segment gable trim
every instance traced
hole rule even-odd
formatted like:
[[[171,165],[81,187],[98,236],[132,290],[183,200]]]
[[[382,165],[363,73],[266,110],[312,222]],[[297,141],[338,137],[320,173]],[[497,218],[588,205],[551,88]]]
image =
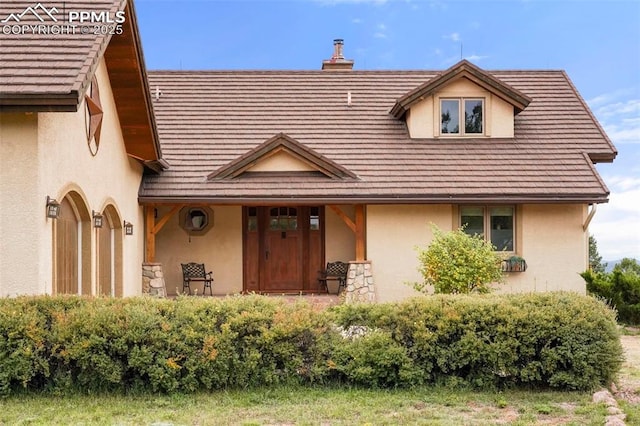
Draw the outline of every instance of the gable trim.
[[[452,82],[462,78],[467,78],[472,82],[514,106],[518,112],[524,110],[532,100],[516,89],[504,83],[466,60],[462,60],[452,67],[413,90],[409,92],[397,100],[390,112],[395,118],[402,118],[409,108],[426,97],[431,95]]]
[[[357,179],[356,175],[344,167],[327,158],[285,134],[281,132],[231,162],[208,175],[206,180],[213,180],[232,179],[239,176],[259,162],[260,160],[265,159],[281,151],[285,152],[298,160],[308,164],[319,172],[332,179]]]

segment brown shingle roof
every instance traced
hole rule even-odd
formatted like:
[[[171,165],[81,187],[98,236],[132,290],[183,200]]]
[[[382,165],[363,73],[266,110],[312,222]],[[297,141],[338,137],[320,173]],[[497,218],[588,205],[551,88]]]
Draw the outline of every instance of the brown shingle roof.
[[[140,191],[141,202],[203,201],[225,203],[286,201],[294,197],[302,202],[349,202],[355,199],[371,202],[536,202],[604,202],[609,194],[588,157],[611,161],[617,153],[563,71],[494,71],[489,74],[532,99],[527,108],[515,117],[515,138],[489,139],[410,139],[404,122],[388,113],[398,99],[439,74],[431,71],[354,71],[346,73],[330,73],[319,71],[278,71],[178,72],[158,71],[149,73],[151,89],[159,88],[163,94],[154,106],[163,153],[171,167],[159,175],[146,177]],[[316,176],[265,176],[243,179],[212,181],[206,179],[210,173],[230,163],[280,131],[357,175],[360,180],[342,181]],[[347,106],[347,92],[352,96],[352,106]]]
[[[83,34],[80,29],[69,29],[66,19],[68,11],[81,11],[109,12],[113,15],[117,11],[124,9],[125,0],[81,0],[51,1],[41,3],[12,0],[2,0],[0,7],[0,21],[9,20],[0,26],[12,29],[17,26],[18,35],[6,30],[0,31],[0,108],[6,109],[10,107],[28,110],[75,110],[91,79],[99,58],[106,48],[111,36],[105,35]],[[48,10],[55,8],[58,12],[52,14],[57,22],[45,15],[41,8],[37,10],[43,22],[30,12],[18,18],[19,22],[9,17],[24,12],[26,7],[34,7],[41,4]],[[44,29],[20,31],[21,25],[31,25],[51,28],[55,26],[67,28],[63,34],[47,34]]]
[[[163,168],[162,156],[156,130],[133,4],[124,0],[74,0],[38,2],[34,1],[2,0],[0,4],[0,94],[0,111],[76,111],[81,103],[101,58],[104,54],[126,148],[129,155],[155,170]],[[93,12],[111,20],[116,19],[116,13],[124,11],[124,21],[121,25],[68,22],[70,12]]]

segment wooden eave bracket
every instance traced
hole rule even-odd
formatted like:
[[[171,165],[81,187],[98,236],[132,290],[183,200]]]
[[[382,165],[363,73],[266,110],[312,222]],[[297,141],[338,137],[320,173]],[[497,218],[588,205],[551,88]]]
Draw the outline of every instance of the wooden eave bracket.
[[[356,226],[355,224],[338,206],[334,205],[329,205],[328,207],[338,215],[351,231],[355,233],[356,231]]]
[[[462,60],[447,70],[444,71],[415,89],[409,92],[397,100],[395,104],[390,111],[390,114],[399,119],[402,118],[409,108],[416,103],[423,97],[428,96],[454,81],[462,78],[466,78],[512,105],[516,108],[516,114],[525,109],[531,101],[531,98],[514,88],[494,77],[466,60]]]
[[[327,158],[322,155],[283,133],[278,133],[270,139],[224,166],[213,172],[207,176],[207,180],[215,180],[232,179],[239,176],[262,159],[266,158],[279,150],[283,150],[314,168],[328,177],[334,179],[359,179],[356,175],[346,168]]]

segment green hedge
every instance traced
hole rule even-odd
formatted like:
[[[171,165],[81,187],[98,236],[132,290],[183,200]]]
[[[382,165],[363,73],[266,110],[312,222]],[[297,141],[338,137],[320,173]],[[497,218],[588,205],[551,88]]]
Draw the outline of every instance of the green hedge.
[[[118,299],[67,297],[25,297],[0,300],[0,394],[7,395],[20,389],[65,392],[71,390],[128,392],[133,391],[178,392],[287,383],[343,383],[379,387],[407,386],[428,383],[463,383],[481,387],[532,385],[568,389],[588,389],[610,382],[621,364],[621,349],[613,312],[597,300],[572,294],[548,294],[519,296],[440,296],[424,297],[397,304],[345,305],[320,313],[307,304],[287,304],[273,298],[253,296],[216,299],[185,297],[173,301],[144,298]]]

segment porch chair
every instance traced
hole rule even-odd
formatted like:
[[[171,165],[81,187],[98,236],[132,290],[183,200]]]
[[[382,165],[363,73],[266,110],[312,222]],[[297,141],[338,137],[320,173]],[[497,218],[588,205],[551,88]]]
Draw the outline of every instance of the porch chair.
[[[328,262],[324,270],[319,271],[319,275],[318,280],[321,287],[324,287],[328,294],[329,291],[327,281],[332,280],[338,281],[338,295],[342,289],[346,287],[346,280],[348,268],[348,264],[344,262],[340,261],[334,262]]]
[[[181,264],[183,277],[183,294],[187,288],[189,296],[191,293],[191,283],[196,282],[203,282],[203,295],[204,297],[207,287],[210,291],[210,295],[213,295],[212,291],[213,271],[207,272],[203,263],[195,263],[193,262],[185,264]]]

